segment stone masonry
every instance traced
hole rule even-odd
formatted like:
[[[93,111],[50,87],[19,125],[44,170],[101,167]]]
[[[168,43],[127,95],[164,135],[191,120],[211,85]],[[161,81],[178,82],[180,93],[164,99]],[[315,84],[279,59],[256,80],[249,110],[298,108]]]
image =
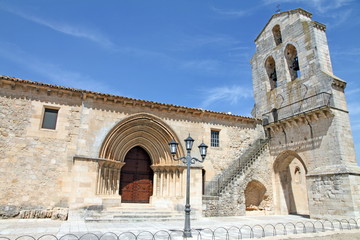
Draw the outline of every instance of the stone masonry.
[[[215,129],[220,131],[220,147],[214,147],[209,147],[207,159],[202,166],[195,166],[192,171],[192,207],[194,213],[201,214],[202,198],[202,181],[209,181],[216,177],[229,162],[240,155],[253,141],[263,135],[255,119],[227,114],[120,97],[45,84],[2,76],[0,80],[1,122],[0,136],[2,160],[0,181],[5,184],[0,185],[0,205],[3,217],[49,216],[42,211],[65,207],[73,211],[97,207],[106,207],[107,203],[121,205],[121,197],[119,193],[119,178],[114,179],[115,173],[121,169],[127,151],[138,145],[147,150],[152,158],[152,167],[154,171],[154,188],[150,204],[180,211],[183,207],[185,192],[185,179],[184,166],[172,160],[168,148],[168,142],[174,138],[183,146],[183,140],[190,134],[196,140],[195,145],[203,141],[210,146],[210,130]],[[48,107],[59,109],[56,130],[41,128],[44,110]],[[199,154],[195,148],[193,154],[200,159]],[[144,140],[143,136],[148,136],[152,141]],[[106,152],[115,154],[108,157]],[[182,149],[179,154],[185,155]],[[119,144],[124,147],[115,147]]]
[[[218,216],[272,214],[299,214],[317,218],[360,217],[360,170],[357,164],[344,91],[347,83],[333,74],[324,25],[312,20],[312,14],[301,8],[273,15],[255,40],[256,51],[251,61],[255,104],[252,118],[136,99],[30,81],[6,76],[0,76],[0,190],[0,218],[49,218],[65,220],[69,217],[83,217],[85,212],[92,210],[101,211],[131,204],[145,203],[157,210],[183,211],[185,199],[185,165],[172,159],[167,144],[173,139],[180,144],[176,158],[186,155],[183,140],[191,134],[196,146],[203,142],[209,146],[206,160],[201,164],[193,165],[191,171],[191,206],[193,215]],[[128,153],[137,150],[136,161],[144,160],[140,168],[146,169],[147,179],[143,185],[134,182],[138,175],[123,170],[130,165]],[[46,114],[56,114],[54,128],[44,127]],[[219,146],[212,146],[211,131],[219,132]],[[192,155],[201,158],[195,146]],[[139,196],[145,192],[145,200]]]
[[[305,211],[304,206],[299,206],[294,197],[297,193],[307,189],[308,199],[308,211],[311,217],[326,217],[359,216],[359,190],[357,186],[360,178],[360,171],[357,165],[344,92],[346,82],[333,75],[325,30],[325,26],[311,19],[312,14],[301,9],[296,9],[274,15],[256,39],[256,52],[252,59],[253,82],[255,102],[255,117],[262,119],[265,130],[270,138],[270,155],[274,162],[275,175],[272,177],[275,184],[275,212],[280,213]],[[306,183],[293,185],[293,173],[285,173],[295,158],[298,163],[298,174],[306,174]]]

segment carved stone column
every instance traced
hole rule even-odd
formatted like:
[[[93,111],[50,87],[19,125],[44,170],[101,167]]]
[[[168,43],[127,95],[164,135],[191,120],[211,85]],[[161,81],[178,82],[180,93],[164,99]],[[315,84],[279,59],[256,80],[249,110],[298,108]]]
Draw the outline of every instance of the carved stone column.
[[[96,193],[99,195],[106,195],[111,196],[118,195],[119,190],[120,186],[120,171],[122,167],[123,167],[125,163],[118,161],[109,160],[105,159],[99,159],[98,164],[98,179],[97,188],[98,186]]]

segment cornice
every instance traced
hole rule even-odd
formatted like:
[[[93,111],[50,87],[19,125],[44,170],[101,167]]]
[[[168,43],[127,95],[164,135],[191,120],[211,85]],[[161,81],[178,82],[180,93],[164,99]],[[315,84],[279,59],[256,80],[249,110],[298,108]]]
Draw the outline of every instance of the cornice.
[[[320,23],[316,21],[311,21],[312,26],[322,31],[325,31],[326,29],[326,25]]]
[[[332,84],[333,87],[344,89],[346,88],[346,82],[341,80],[342,79],[338,79],[334,78]]]
[[[49,95],[56,93],[61,96],[67,94],[73,97],[77,97],[85,101],[87,99],[91,98],[97,101],[110,102],[127,106],[136,107],[140,107],[162,111],[173,112],[179,114],[192,115],[198,117],[214,117],[221,120],[240,122],[252,124],[257,124],[261,122],[259,119],[248,117],[213,111],[176,105],[131,98],[109,94],[85,90],[73,88],[50,84],[27,80],[8,76],[0,75],[0,87],[2,87],[6,84],[10,86],[13,90],[18,86],[25,88],[31,88],[37,91],[44,90],[48,96]]]
[[[311,123],[323,118],[329,118],[333,116],[333,114],[330,107],[325,106],[325,107],[320,108],[309,112],[304,113],[285,119],[279,121],[273,122],[265,126],[265,127],[273,132],[276,132],[281,131],[285,128],[296,128],[302,125]]]

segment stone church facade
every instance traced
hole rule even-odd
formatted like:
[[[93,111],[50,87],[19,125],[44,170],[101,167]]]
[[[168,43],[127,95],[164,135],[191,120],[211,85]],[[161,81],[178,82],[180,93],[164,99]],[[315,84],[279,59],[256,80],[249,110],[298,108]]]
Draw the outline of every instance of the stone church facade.
[[[94,210],[101,212],[130,205],[150,206],[158,210],[165,209],[175,212],[184,211],[186,173],[184,164],[174,161],[169,151],[168,143],[173,139],[180,144],[177,158],[185,155],[183,139],[191,135],[197,145],[203,142],[209,146],[206,160],[201,164],[193,165],[191,171],[191,206],[193,215],[218,216],[256,214],[304,214],[315,218],[360,216],[360,171],[357,165],[344,92],[346,83],[333,74],[325,31],[325,26],[312,20],[310,12],[300,9],[274,14],[255,40],[256,51],[251,61],[255,104],[252,118],[136,99],[64,87],[4,76],[0,76],[0,183],[0,217],[48,217],[56,215],[58,211],[69,212],[70,216],[84,217],[84,211]],[[201,158],[195,148],[192,155]]]

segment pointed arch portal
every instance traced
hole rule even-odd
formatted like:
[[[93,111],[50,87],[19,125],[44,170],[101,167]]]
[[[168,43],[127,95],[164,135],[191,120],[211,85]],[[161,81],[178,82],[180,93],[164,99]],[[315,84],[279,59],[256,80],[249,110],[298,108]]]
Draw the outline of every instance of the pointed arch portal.
[[[307,169],[305,164],[303,160],[297,153],[288,150],[280,154],[276,159],[274,163],[275,182],[274,187],[275,185],[275,199],[274,197],[275,212],[278,214],[294,214],[307,215],[309,214],[308,199],[306,183],[306,177]]]
[[[163,121],[159,118],[153,115],[145,113],[140,113],[129,116],[121,121],[111,129],[105,139],[99,152],[99,164],[96,194],[105,197],[110,197],[120,199],[122,203],[150,203],[154,201],[162,201],[165,199],[183,197],[183,187],[184,177],[183,170],[186,168],[174,161],[168,148],[168,143],[173,140],[180,142],[178,138],[171,128]],[[184,155],[183,148],[180,147],[176,158]]]
[[[146,150],[151,158],[153,165],[166,164],[171,164],[174,162],[168,149],[168,143],[173,139],[178,142],[180,142],[176,135],[169,126],[156,116],[144,113],[135,114],[119,122],[109,133],[105,139],[100,150],[99,157],[101,158],[124,162],[125,156],[134,146],[139,146]],[[178,155],[183,157],[184,153],[181,147]]]

